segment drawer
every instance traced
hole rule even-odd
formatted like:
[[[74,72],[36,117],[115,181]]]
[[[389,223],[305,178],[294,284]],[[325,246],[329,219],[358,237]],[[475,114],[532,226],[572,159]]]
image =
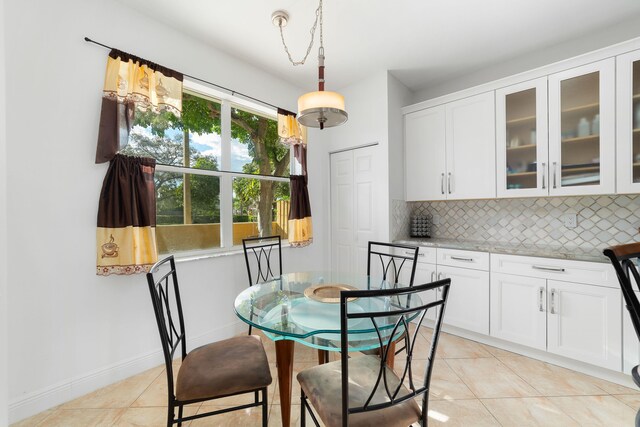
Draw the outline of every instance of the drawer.
[[[437,264],[442,265],[480,270],[485,271],[489,271],[489,253],[485,252],[468,251],[464,250],[437,248]]]
[[[418,258],[418,262],[421,263],[436,264],[436,248],[432,247],[419,246]],[[394,252],[400,255],[407,255],[412,256],[414,251],[405,249],[397,248]]]
[[[606,263],[599,263],[571,260],[553,259],[501,254],[493,254],[491,258],[491,271],[495,272],[548,279],[610,287],[619,288],[615,271],[611,265]]]

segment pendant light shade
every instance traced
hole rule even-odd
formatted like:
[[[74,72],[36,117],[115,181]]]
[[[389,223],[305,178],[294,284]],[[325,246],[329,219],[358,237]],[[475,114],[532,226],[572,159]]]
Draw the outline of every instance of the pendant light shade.
[[[307,127],[326,128],[340,125],[347,121],[348,115],[345,109],[344,97],[337,92],[327,91],[316,91],[304,94],[298,98],[298,119],[299,123]]]

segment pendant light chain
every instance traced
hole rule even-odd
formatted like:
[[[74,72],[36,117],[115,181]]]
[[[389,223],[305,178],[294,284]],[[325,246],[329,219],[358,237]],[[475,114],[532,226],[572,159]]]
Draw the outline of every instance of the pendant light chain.
[[[283,26],[281,21],[278,25],[279,29],[282,43],[285,51],[287,53],[289,61],[295,66],[301,65],[305,64],[307,58],[310,53],[312,46],[313,48],[315,34],[318,22],[320,22],[320,50],[323,54],[324,49],[323,46],[323,23],[322,4],[323,0],[319,0],[319,5],[316,11],[316,17],[313,25],[310,31],[311,39],[305,55],[300,61],[294,61],[289,50],[284,38],[283,31]]]

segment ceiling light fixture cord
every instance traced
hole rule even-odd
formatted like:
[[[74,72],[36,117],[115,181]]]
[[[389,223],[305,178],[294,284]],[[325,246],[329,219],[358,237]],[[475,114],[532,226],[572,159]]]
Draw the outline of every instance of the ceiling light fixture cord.
[[[281,21],[278,25],[281,37],[281,39],[284,49],[288,56],[289,61],[295,66],[302,65],[304,64],[313,46],[315,34],[318,22],[320,22],[320,49],[324,50],[323,49],[323,30],[322,7],[322,1],[324,0],[319,0],[319,5],[316,11],[316,17],[313,25],[310,31],[311,39],[305,55],[300,61],[294,61],[288,48],[284,38],[283,31],[283,26]]]

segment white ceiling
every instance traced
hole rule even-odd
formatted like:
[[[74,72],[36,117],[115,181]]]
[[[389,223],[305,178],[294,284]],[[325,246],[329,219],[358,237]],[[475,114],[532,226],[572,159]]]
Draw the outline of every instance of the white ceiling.
[[[640,18],[640,0],[324,0],[324,32],[327,90],[343,88],[377,71],[389,70],[412,90],[419,90],[431,85],[441,84],[453,76],[459,76],[562,43],[612,28],[621,23]],[[271,24],[272,11],[283,9],[290,14],[289,24],[285,29],[285,37],[295,60],[303,56],[309,41],[309,30],[313,22],[317,0],[120,0],[125,4],[272,74],[284,78],[300,88],[315,86],[318,37],[305,66],[292,67],[282,47],[278,30]],[[639,26],[633,36],[640,36]]]

